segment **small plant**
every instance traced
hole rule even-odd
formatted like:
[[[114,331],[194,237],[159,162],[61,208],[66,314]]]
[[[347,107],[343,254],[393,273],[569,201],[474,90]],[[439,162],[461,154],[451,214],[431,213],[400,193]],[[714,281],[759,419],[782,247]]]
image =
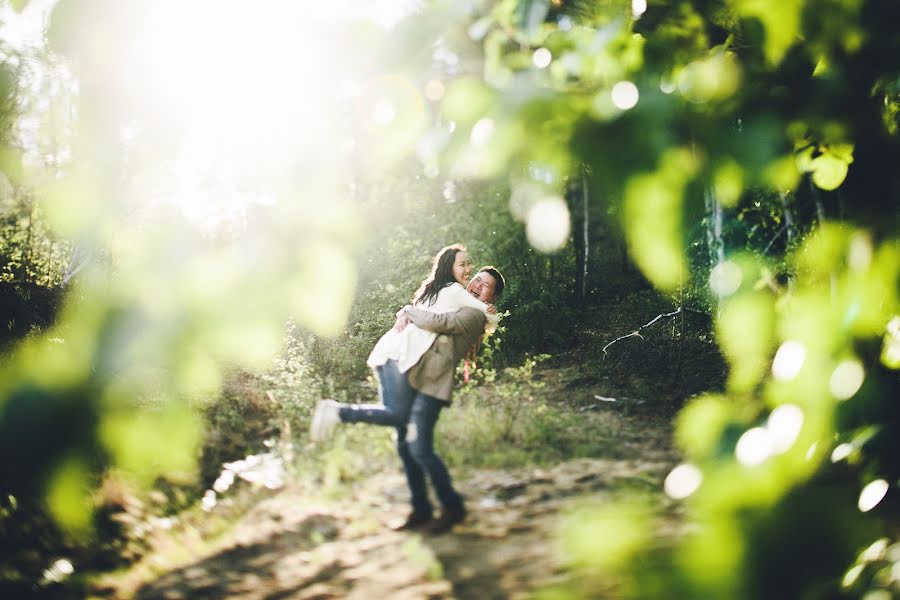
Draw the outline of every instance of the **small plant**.
[[[439,424],[441,434],[436,441],[439,451],[451,464],[475,467],[504,468],[533,464],[549,463],[579,456],[595,456],[609,453],[609,436],[594,423],[588,423],[566,411],[561,411],[548,404],[544,389],[546,385],[537,369],[550,355],[536,355],[525,359],[521,365],[504,369],[499,372],[492,369],[479,369],[477,377],[461,388],[455,397],[453,406]]]

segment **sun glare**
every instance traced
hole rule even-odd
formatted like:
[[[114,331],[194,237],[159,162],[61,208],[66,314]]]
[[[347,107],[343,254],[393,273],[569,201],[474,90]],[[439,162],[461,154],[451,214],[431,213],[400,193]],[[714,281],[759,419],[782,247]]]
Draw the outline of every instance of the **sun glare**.
[[[151,206],[173,205],[187,220],[204,229],[213,230],[242,221],[250,203],[279,203],[279,192],[293,178],[335,173],[356,135],[346,114],[358,109],[383,126],[394,121],[394,107],[365,96],[366,77],[357,70],[365,58],[352,37],[338,34],[347,31],[346,20],[367,20],[387,29],[419,6],[411,0],[384,0],[359,7],[356,3],[340,0],[310,10],[309,4],[279,0],[252,2],[244,0],[163,0],[135,5],[133,32],[106,83],[109,97],[122,100],[117,113],[122,130],[130,133],[121,140],[139,156],[139,164],[130,163],[131,173],[140,172],[134,193],[147,199]]]
[[[179,128],[174,145],[165,147],[173,181],[164,186],[170,202],[178,207],[191,222],[210,227],[224,220],[237,220],[247,203],[273,193],[261,188],[273,169],[298,161],[311,146],[306,141],[333,138],[332,92],[338,88],[332,78],[341,59],[322,39],[327,30],[296,3],[278,2],[177,2],[170,0],[150,5],[132,47],[129,93],[138,109],[133,119],[150,129],[162,122]]]
[[[280,190],[290,189],[291,179],[339,173],[366,120],[381,128],[406,126],[398,112],[404,108],[378,97],[369,78],[376,76],[369,57],[352,28],[364,22],[386,31],[421,8],[421,0],[376,0],[361,4],[353,0],[339,0],[317,5],[287,0],[137,0],[120,14],[113,5],[79,13],[85,23],[67,22],[72,11],[63,11],[60,20],[55,13],[56,0],[30,0],[21,11],[0,4],[0,36],[8,47],[18,49],[47,45],[52,23],[58,20],[71,29],[97,22],[97,28],[113,25],[124,33],[120,36],[80,37],[64,42],[63,54],[88,56],[92,90],[103,94],[103,112],[97,116],[120,135],[131,178],[127,192],[151,211],[168,204],[194,225],[209,231],[242,221],[251,203],[278,203]],[[433,80],[425,92],[432,101],[443,97],[443,82]],[[104,148],[109,139],[93,139],[88,142]],[[346,116],[356,110],[364,119],[356,122]],[[23,118],[20,129],[26,132],[28,121]],[[41,155],[37,148],[28,148],[30,154]],[[25,146],[37,146],[30,136]]]

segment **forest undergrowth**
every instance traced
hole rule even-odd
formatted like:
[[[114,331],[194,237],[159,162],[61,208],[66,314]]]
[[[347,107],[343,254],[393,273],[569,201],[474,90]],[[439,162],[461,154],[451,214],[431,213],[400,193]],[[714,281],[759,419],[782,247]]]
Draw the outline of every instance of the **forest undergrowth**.
[[[581,313],[564,346],[552,353],[527,355],[510,367],[479,366],[470,384],[462,385],[439,423],[436,444],[477,514],[464,529],[472,552],[491,553],[516,542],[520,561],[543,561],[533,577],[522,571],[497,596],[553,585],[554,577],[565,571],[565,585],[573,585],[577,570],[566,567],[552,544],[528,559],[529,545],[539,535],[558,536],[566,513],[599,493],[646,499],[674,515],[675,508],[662,493],[662,479],[678,459],[671,443],[671,417],[687,396],[718,385],[724,376],[722,362],[703,316],[688,312],[657,321],[652,327],[639,328],[658,315],[672,313],[671,301],[648,290],[604,299]],[[122,503],[117,522],[130,522],[125,529],[136,560],[113,575],[83,578],[91,593],[105,597],[171,597],[213,597],[222,592],[243,596],[226,582],[206,592],[194,586],[186,570],[201,563],[207,575],[252,560],[248,545],[270,555],[274,566],[279,552],[332,544],[354,544],[386,533],[389,520],[402,517],[406,500],[390,430],[346,425],[328,445],[313,445],[305,435],[317,389],[307,385],[306,363],[289,351],[273,371],[262,375],[236,374],[221,397],[205,409],[209,432],[203,454],[202,490],[170,487],[163,514],[150,515],[145,503]],[[462,566],[441,548],[419,549],[421,541],[399,540],[408,570],[425,569],[407,583],[346,580],[347,564],[330,574],[316,573],[335,595],[386,585],[428,597],[422,582],[450,582],[450,593],[478,598],[476,580],[490,576]],[[364,401],[376,399],[373,380],[330,390],[341,400]],[[272,591],[281,585],[274,581],[260,584]],[[640,335],[609,343],[638,329]]]

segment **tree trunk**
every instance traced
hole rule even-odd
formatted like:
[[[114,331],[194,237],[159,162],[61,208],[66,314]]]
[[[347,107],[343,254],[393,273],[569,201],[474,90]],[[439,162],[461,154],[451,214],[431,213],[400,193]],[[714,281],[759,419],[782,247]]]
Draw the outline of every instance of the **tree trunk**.
[[[586,301],[586,292],[589,269],[590,243],[590,191],[586,165],[582,165],[581,173],[582,175],[582,192],[583,224],[582,228],[583,244],[583,266],[581,292],[581,296],[582,302]]]
[[[786,238],[786,243],[789,248],[793,240],[793,217],[791,209],[788,202],[788,198],[789,194],[786,192],[781,193],[781,198]]]
[[[589,210],[589,192],[586,168],[582,165],[581,176],[578,181],[571,186],[569,191],[570,203],[573,226],[573,242],[576,266],[575,279],[575,304],[580,307],[585,304],[589,264],[590,241],[589,236],[590,225]]]
[[[715,197],[711,189],[707,189],[705,195],[705,205],[707,216],[707,229],[706,233],[709,258],[709,265],[711,269],[724,261],[724,242],[722,238],[722,234],[723,212],[722,207]]]

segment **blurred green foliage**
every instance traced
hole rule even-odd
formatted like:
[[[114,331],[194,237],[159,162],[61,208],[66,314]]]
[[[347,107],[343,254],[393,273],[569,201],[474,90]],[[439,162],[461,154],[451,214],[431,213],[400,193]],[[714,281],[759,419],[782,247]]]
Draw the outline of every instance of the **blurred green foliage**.
[[[17,317],[40,327],[31,334],[3,319],[16,342],[0,363],[1,525],[6,527],[24,507],[47,509],[71,535],[90,538],[93,495],[111,468],[144,485],[173,472],[189,479],[205,439],[196,408],[245,402],[260,380],[274,397],[273,428],[305,419],[316,396],[366,399],[373,388],[358,389],[366,354],[425,273],[437,248],[461,240],[477,263],[495,263],[507,277],[505,332],[489,343],[485,377],[525,350],[537,352],[564,341],[585,300],[576,282],[588,272],[585,256],[608,260],[620,238],[641,274],[683,306],[707,308],[729,374],[721,390],[694,398],[677,418],[677,440],[700,481],[667,480],[667,488],[696,529],[668,547],[647,547],[648,515],[627,505],[577,514],[566,538],[576,570],[617,573],[628,597],[795,598],[855,597],[897,588],[896,555],[900,466],[898,243],[900,71],[900,6],[893,0],[751,0],[658,2],[513,0],[431,3],[386,32],[363,20],[325,21],[304,13],[300,33],[273,35],[213,68],[189,49],[145,37],[156,4],[61,0],[50,17],[50,50],[28,62],[4,50],[0,75],[0,191],[3,203],[2,278],[27,302],[35,289],[66,287],[62,307],[43,317]],[[559,425],[543,419],[540,402],[513,402],[532,392],[527,364],[497,384],[493,439],[533,440]],[[225,7],[183,27],[190,33],[231,40],[254,21]],[[340,444],[325,460],[335,479],[355,464]],[[535,428],[504,427],[523,410]],[[557,590],[562,597],[592,596],[589,587]],[[47,77],[28,76],[23,64],[45,64]],[[40,123],[35,136],[14,128],[22,121]],[[110,33],[102,39],[81,35],[88,27]],[[296,324],[285,347],[283,332],[288,321]],[[270,52],[253,64],[255,48]],[[277,45],[290,38],[308,46]]]
[[[647,563],[628,535],[616,549],[576,543],[574,553],[591,568],[630,572],[629,597],[836,597],[843,592],[840,581],[856,552],[896,527],[897,443],[887,441],[898,430],[896,361],[891,360],[898,299],[898,181],[893,174],[900,155],[892,109],[898,97],[883,86],[900,75],[899,40],[887,22],[898,17],[897,5],[887,2],[775,2],[755,1],[654,3],[604,3],[500,2],[476,16],[484,40],[484,88],[468,81],[471,113],[447,113],[469,126],[455,132],[462,145],[492,106],[505,106],[504,127],[529,131],[550,120],[568,125],[510,148],[507,140],[498,140],[497,154],[510,156],[512,165],[555,164],[565,174],[567,159],[590,164],[594,196],[621,208],[629,252],[648,279],[665,290],[713,287],[706,297],[716,314],[716,336],[730,367],[724,395],[703,396],[690,403],[679,418],[678,438],[688,460],[700,470],[703,483],[681,495],[678,479],[671,485],[700,529]],[[887,483],[887,494],[866,505],[867,483],[882,477]],[[623,100],[616,90],[623,80],[635,83],[640,97]],[[609,522],[606,514],[579,517],[582,524]],[[596,555],[621,556],[631,557],[611,566]],[[877,586],[898,590],[884,575]],[[832,454],[844,442],[851,454]]]

